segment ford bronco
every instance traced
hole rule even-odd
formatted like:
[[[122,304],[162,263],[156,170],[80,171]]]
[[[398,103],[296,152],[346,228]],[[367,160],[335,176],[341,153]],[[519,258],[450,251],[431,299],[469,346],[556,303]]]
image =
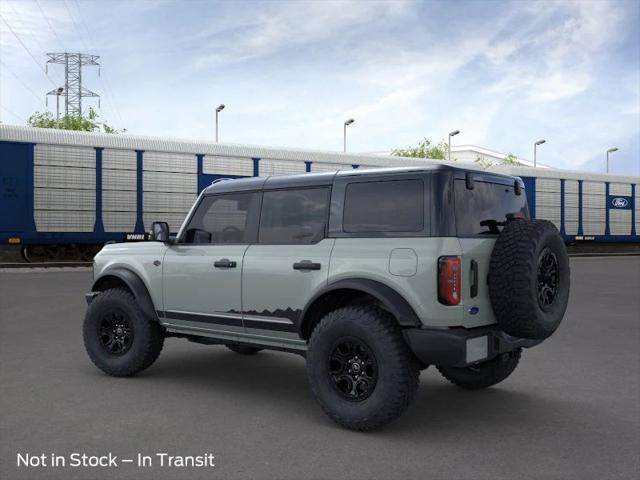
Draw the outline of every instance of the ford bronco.
[[[503,381],[516,369],[523,349],[533,347],[554,333],[564,316],[569,294],[569,261],[563,241],[552,222],[529,219],[524,183],[517,177],[440,165],[411,168],[356,170],[288,176],[258,177],[217,181],[201,193],[174,239],[165,222],[153,223],[150,242],[108,244],[94,259],[94,279],[83,329],[85,347],[95,366],[112,376],[131,376],[154,364],[167,337],[178,337],[205,344],[223,344],[235,353],[250,355],[269,348],[305,356],[310,387],[321,408],[337,423],[352,430],[372,430],[397,418],[408,406],[418,387],[420,370],[432,364],[448,380],[465,389],[482,389]]]

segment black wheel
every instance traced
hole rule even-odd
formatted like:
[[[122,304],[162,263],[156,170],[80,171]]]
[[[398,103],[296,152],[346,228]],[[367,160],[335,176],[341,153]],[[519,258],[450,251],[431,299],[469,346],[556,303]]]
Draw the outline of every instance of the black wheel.
[[[518,219],[507,223],[497,240],[492,252],[488,278],[490,299],[496,319],[505,332],[516,337],[531,339],[546,339],[557,329],[561,322],[567,307],[570,287],[570,271],[568,255],[563,240],[555,226],[547,220],[528,220]]]
[[[460,368],[452,367],[437,367],[439,372],[449,381],[458,386],[465,389],[476,390],[486,388],[494,385],[506,379],[514,370],[518,364],[521,356],[521,348],[510,352],[502,354],[489,361],[467,367]]]
[[[394,319],[390,314],[374,306],[354,305],[335,310],[322,319],[312,333],[307,354],[307,374],[314,396],[328,416],[343,427],[362,431],[374,429],[390,422],[400,416],[408,406],[417,389],[419,380],[419,365],[408,348]]]
[[[247,345],[237,344],[226,344],[226,347],[233,352],[245,355],[251,355],[257,353],[263,349],[261,348]]]
[[[156,322],[147,318],[139,307],[132,293],[125,289],[108,289],[96,297],[88,307],[84,322],[83,333],[85,347],[90,358],[95,365],[106,373],[113,376],[131,376],[149,367],[157,359],[163,346],[164,338],[162,327]]]

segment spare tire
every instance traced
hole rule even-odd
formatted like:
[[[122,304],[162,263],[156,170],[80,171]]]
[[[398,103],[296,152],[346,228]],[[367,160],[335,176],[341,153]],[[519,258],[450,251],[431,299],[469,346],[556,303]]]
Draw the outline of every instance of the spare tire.
[[[557,329],[563,318],[568,302],[570,286],[570,271],[568,255],[562,238],[553,223],[543,220],[514,219],[507,222],[496,242],[491,255],[488,280],[490,298],[495,317],[503,330],[511,336],[529,339],[546,339]]]

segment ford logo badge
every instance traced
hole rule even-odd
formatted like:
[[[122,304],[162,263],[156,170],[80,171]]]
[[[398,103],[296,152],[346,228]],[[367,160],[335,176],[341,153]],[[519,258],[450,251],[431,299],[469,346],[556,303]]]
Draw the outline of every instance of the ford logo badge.
[[[623,208],[628,207],[629,203],[627,199],[620,197],[616,197],[618,198],[613,198],[611,201],[613,207],[618,208]]]

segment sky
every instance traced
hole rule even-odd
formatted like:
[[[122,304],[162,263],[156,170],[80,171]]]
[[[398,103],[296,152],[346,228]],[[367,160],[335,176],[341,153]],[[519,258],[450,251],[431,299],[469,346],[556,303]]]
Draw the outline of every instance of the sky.
[[[209,140],[214,138],[214,109],[220,102],[227,106],[220,114],[220,141],[341,151],[344,120],[356,119],[348,129],[348,151],[377,152],[416,145],[424,136],[438,143],[452,130],[460,130],[453,143],[477,145],[531,160],[535,140],[547,139],[538,150],[538,162],[562,168],[604,172],[607,148],[619,147],[611,156],[611,173],[640,175],[640,0],[578,1],[368,1],[258,2],[172,1],[0,0],[0,118],[4,123],[23,124],[33,111],[55,110],[54,96],[45,107],[45,93],[63,83],[63,66],[50,64],[48,76],[44,70],[47,52],[77,51],[100,55],[101,76],[93,66],[83,70],[83,85],[101,95],[100,118],[130,134]],[[97,106],[90,98],[85,104]]]

